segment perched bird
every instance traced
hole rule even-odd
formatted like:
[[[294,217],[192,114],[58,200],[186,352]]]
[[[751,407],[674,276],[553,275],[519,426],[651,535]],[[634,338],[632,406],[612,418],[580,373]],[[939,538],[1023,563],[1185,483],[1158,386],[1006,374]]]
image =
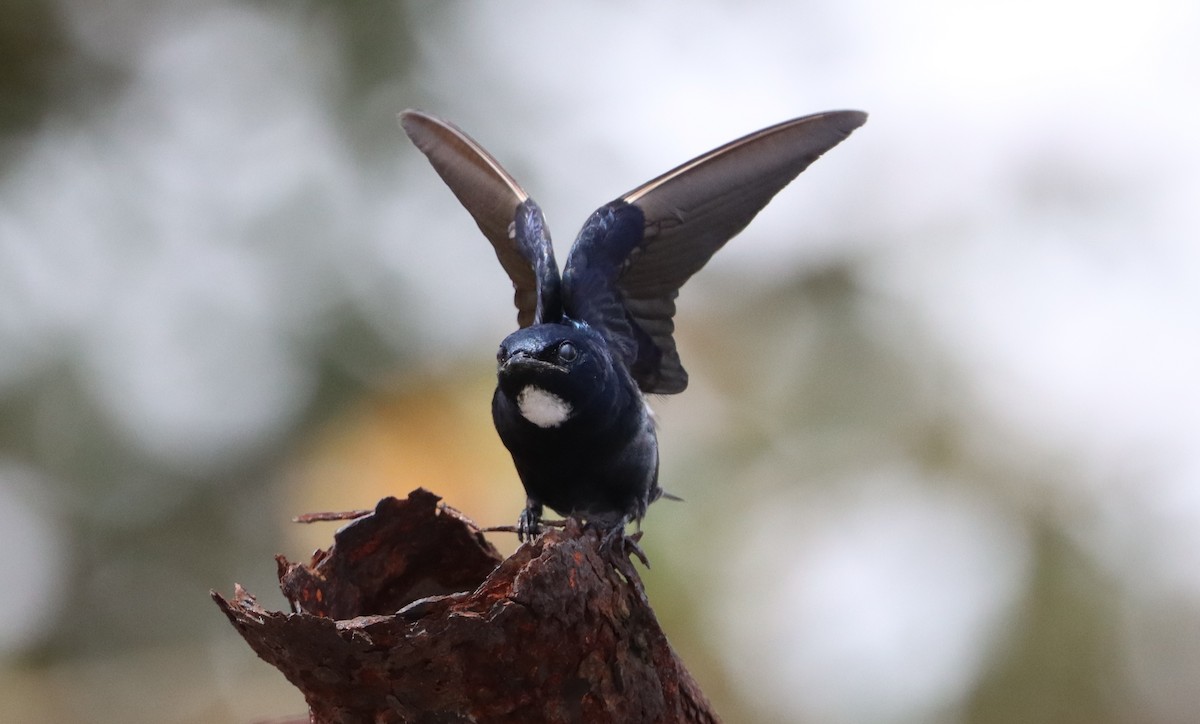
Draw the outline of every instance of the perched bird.
[[[561,278],[542,210],[488,152],[454,125],[422,112],[410,109],[400,115],[401,126],[474,219],[491,244],[514,286],[519,328],[501,342],[497,356],[499,381],[492,402],[493,423],[513,459],[528,498],[516,528],[521,540],[539,533],[544,506],[622,536],[627,523],[641,520],[649,505],[664,494],[658,483],[659,458],[655,424],[644,395],[679,393],[688,382],[673,340],[675,301],[681,286],[798,174],[866,121],[866,113],[851,111],[826,112],[794,119],[760,130],[702,155],[642,185],[597,209],[586,221],[570,251]]]

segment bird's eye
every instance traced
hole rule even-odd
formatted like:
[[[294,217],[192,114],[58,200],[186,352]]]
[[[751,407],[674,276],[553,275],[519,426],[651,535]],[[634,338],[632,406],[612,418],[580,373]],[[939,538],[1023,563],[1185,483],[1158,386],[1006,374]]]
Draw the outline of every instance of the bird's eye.
[[[558,348],[558,355],[561,360],[566,362],[570,362],[574,360],[578,357],[578,353],[574,345],[569,342],[563,342]]]
[[[505,354],[505,349],[502,344],[498,349],[496,357],[498,363],[502,363],[505,359],[506,355]]]

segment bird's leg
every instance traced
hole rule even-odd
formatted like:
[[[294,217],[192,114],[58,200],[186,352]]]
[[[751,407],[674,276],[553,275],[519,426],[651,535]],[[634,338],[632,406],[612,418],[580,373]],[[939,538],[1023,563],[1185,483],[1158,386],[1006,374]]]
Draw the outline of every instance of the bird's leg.
[[[531,498],[527,498],[526,506],[519,516],[517,526],[517,533],[519,541],[523,542],[535,538],[541,531],[541,522],[543,511],[543,505]]]

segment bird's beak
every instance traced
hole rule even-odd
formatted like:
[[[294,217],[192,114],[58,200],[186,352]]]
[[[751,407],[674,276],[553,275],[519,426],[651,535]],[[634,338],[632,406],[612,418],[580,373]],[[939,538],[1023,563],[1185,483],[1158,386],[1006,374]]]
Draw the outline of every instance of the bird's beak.
[[[561,371],[565,369],[556,364],[539,359],[525,350],[516,350],[499,364],[498,371],[503,374],[521,371],[531,372],[540,370],[547,371]]]

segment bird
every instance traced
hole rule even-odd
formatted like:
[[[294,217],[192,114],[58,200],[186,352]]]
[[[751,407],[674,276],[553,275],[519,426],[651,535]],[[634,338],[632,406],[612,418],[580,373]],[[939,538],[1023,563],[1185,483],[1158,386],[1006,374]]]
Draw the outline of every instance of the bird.
[[[629,523],[640,525],[650,503],[667,496],[659,483],[659,452],[655,420],[646,396],[682,393],[689,382],[674,341],[675,301],[682,285],[804,169],[866,122],[867,113],[852,110],[823,112],[795,118],[758,130],[690,160],[601,206],[583,224],[560,273],[545,218],[539,206],[489,152],[454,124],[422,111],[409,109],[400,114],[401,127],[479,226],[513,285],[518,328],[501,341],[497,354],[497,384],[492,401],[492,417],[499,437],[511,456],[527,497],[515,528],[521,542],[539,535],[545,506],[623,540]]]

